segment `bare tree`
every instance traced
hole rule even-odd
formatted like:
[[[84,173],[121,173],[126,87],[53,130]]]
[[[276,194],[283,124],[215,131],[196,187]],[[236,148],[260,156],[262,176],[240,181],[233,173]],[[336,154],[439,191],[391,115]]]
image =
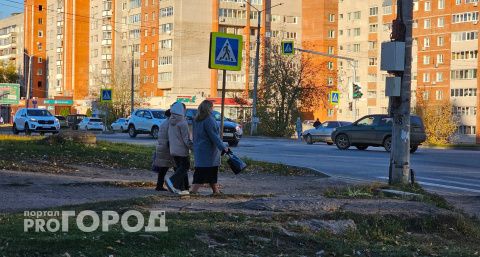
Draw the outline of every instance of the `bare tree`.
[[[261,80],[262,84],[259,90],[258,112],[260,119],[260,132],[267,135],[280,137],[289,136],[294,132],[294,121],[302,111],[311,110],[318,106],[324,106],[328,100],[326,96],[328,91],[327,78],[319,79],[324,72],[327,66],[324,62],[322,65],[315,65],[312,61],[312,57],[307,55],[292,55],[290,56],[282,55],[279,44],[272,43],[265,51],[265,61],[262,68]]]

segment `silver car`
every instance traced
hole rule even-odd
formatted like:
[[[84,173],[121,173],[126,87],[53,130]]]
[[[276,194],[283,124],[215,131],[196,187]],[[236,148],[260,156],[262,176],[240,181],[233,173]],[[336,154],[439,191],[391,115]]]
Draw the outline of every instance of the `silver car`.
[[[339,127],[346,126],[352,124],[351,122],[341,121],[326,121],[316,128],[311,129],[307,130],[302,133],[304,139],[307,144],[312,144],[316,142],[324,142],[328,144],[329,145],[333,145],[334,142],[331,139],[331,134]]]

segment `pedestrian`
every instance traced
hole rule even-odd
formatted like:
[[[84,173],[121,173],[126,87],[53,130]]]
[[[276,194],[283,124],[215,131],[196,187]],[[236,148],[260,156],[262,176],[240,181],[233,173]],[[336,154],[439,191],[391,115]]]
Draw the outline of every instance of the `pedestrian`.
[[[3,117],[0,115],[0,125],[3,125],[4,123]]]
[[[315,122],[313,123],[313,127],[316,128],[318,128],[321,124],[320,120],[317,118]]]
[[[180,195],[189,195],[188,191],[189,187],[188,182],[188,171],[190,168],[190,157],[189,152],[193,145],[188,128],[188,123],[185,118],[186,108],[183,103],[177,102],[170,107],[171,116],[168,121],[169,124],[168,129],[168,136],[170,153],[174,160],[176,167],[176,171],[170,178],[166,180],[166,184],[169,190]],[[187,183],[185,183],[185,178],[187,178]]]
[[[170,154],[168,134],[169,127],[169,123],[168,121],[171,115],[170,110],[165,111],[165,116],[168,118],[160,124],[158,134],[158,142],[156,147],[155,156],[153,164],[152,170],[158,173],[157,183],[156,188],[157,191],[168,191],[166,187],[164,187],[164,180],[165,176],[169,169],[175,165],[173,159]]]
[[[298,140],[301,141],[301,137],[303,129],[302,124],[301,118],[299,117],[298,116],[296,123],[296,129]]]
[[[215,119],[212,115],[213,111],[213,102],[206,100],[199,105],[197,115],[194,119],[193,124],[193,144],[195,168],[193,179],[192,193],[197,193],[202,184],[209,184],[212,190],[214,195],[220,194],[217,182],[218,178],[218,168],[220,164],[220,155],[230,151],[225,145],[220,137],[220,129]]]

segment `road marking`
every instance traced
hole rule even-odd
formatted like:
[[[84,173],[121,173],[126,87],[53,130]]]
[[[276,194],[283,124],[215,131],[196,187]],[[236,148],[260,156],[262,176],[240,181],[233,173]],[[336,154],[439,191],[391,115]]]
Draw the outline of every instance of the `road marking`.
[[[417,183],[421,185],[444,188],[457,190],[470,192],[475,193],[480,193],[480,190],[473,189],[447,185],[433,183],[418,181]],[[388,177],[376,177],[378,178],[388,180]],[[450,182],[453,183],[455,182]]]

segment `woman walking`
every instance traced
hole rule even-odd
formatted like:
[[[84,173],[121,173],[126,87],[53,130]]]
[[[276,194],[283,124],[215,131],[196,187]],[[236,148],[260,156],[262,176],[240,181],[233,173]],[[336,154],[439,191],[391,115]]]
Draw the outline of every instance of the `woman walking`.
[[[175,161],[176,169],[175,173],[168,179],[166,180],[166,184],[169,190],[180,195],[185,195],[189,194],[188,189],[189,189],[188,180],[188,171],[190,168],[190,160],[189,151],[192,147],[193,144],[190,138],[188,123],[185,118],[186,109],[184,104],[177,102],[171,106],[170,113],[171,111],[171,116],[168,121],[169,125],[168,130],[169,147],[171,155]]]
[[[216,120],[212,117],[213,107],[213,102],[206,100],[199,105],[197,115],[194,120],[193,125],[193,144],[195,164],[195,170],[193,180],[192,193],[197,193],[202,184],[209,184],[212,189],[214,195],[219,194],[220,193],[217,182],[218,178],[218,168],[220,164],[220,156],[221,154],[229,151],[229,148],[225,146],[220,136],[220,130]]]
[[[159,191],[168,191],[164,186],[164,178],[168,170],[172,167],[174,167],[173,159],[170,154],[168,135],[168,130],[169,124],[168,120],[170,116],[170,109],[165,112],[167,119],[160,125],[158,133],[158,143],[156,147],[155,156],[153,166],[153,171],[157,172],[158,174],[156,190]]]

